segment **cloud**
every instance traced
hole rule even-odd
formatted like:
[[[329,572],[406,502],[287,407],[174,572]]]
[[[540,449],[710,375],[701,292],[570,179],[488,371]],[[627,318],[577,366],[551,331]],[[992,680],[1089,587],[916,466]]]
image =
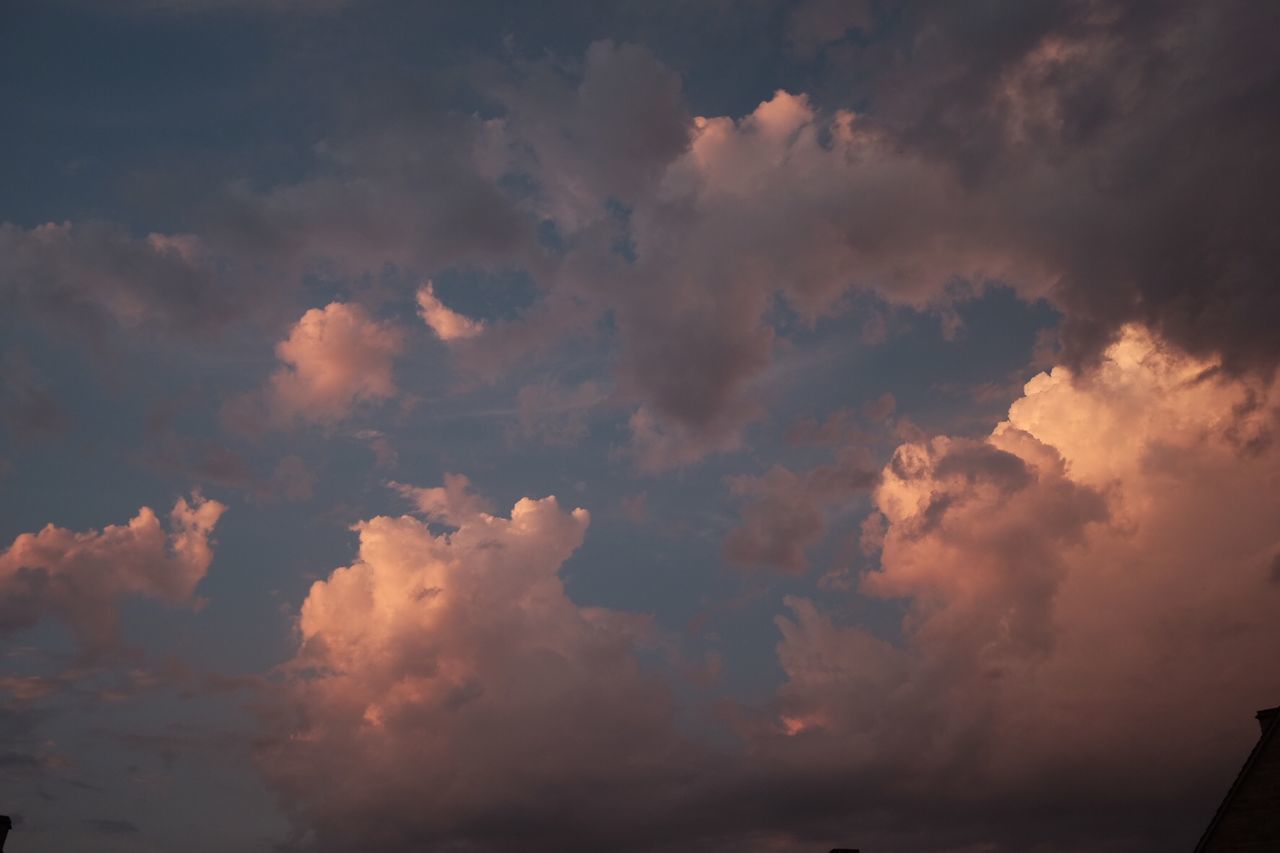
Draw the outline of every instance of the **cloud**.
[[[366,442],[374,457],[375,463],[379,468],[388,469],[396,467],[399,461],[399,454],[391,440],[386,434],[378,430],[370,429],[360,429],[352,436],[358,440]]]
[[[915,4],[881,30],[875,41],[827,58],[833,94],[857,79],[875,105],[868,119],[891,135],[906,156],[920,155],[956,171],[974,198],[999,200],[1010,235],[1055,271],[1052,300],[1066,315],[1064,342],[1072,364],[1096,358],[1126,323],[1138,322],[1199,357],[1220,357],[1230,371],[1275,368],[1280,350],[1269,320],[1280,312],[1271,272],[1280,262],[1270,223],[1276,218],[1280,166],[1263,155],[1280,132],[1280,118],[1269,108],[1280,63],[1263,34],[1280,24],[1280,9],[1247,2],[1181,2],[1143,8],[1120,2],[986,5],[977,15],[948,3]]]
[[[691,125],[679,75],[664,66],[643,46],[603,40],[590,44],[578,70],[576,86],[549,62],[517,64],[519,79],[498,87],[497,93],[507,107],[508,116],[491,127],[507,150],[507,166],[533,176],[539,183],[539,206],[566,229],[577,230],[606,216],[602,203],[610,199],[627,205],[646,192],[665,167],[688,147]]]
[[[802,56],[810,56],[825,46],[843,38],[848,31],[856,29],[866,31],[871,29],[873,18],[871,4],[865,0],[805,0],[790,11],[787,34],[793,49]]]
[[[429,281],[417,291],[418,314],[439,339],[445,342],[475,337],[484,331],[485,325],[482,321],[471,319],[447,307],[435,296],[433,283]]]
[[[282,429],[298,422],[331,425],[345,419],[359,404],[381,402],[397,394],[393,373],[394,360],[403,349],[403,333],[391,323],[375,321],[359,304],[333,302],[322,308],[310,308],[291,328],[287,338],[276,345],[276,354],[281,364],[259,392],[232,399],[223,411],[223,418],[233,429],[252,435],[266,424]]]
[[[732,563],[743,566],[765,566],[796,574],[804,572],[808,567],[807,549],[820,541],[827,529],[826,514],[829,508],[846,504],[875,485],[879,476],[865,448],[854,445],[843,448],[832,465],[820,466],[799,475],[777,464],[762,476],[739,475],[728,479],[729,490],[733,495],[752,499],[744,507],[739,525],[730,532],[724,542],[724,556]]]
[[[487,123],[471,115],[437,109],[424,117],[417,101],[411,109],[389,92],[384,99],[345,89],[348,130],[312,142],[308,172],[298,179],[261,187],[239,178],[201,178],[198,203],[181,208],[194,233],[134,233],[122,223],[101,221],[51,222],[28,228],[0,221],[0,298],[11,299],[35,316],[67,326],[99,345],[121,335],[209,345],[230,326],[241,323],[271,326],[295,308],[292,299],[305,275],[352,279],[393,266],[420,275],[447,268],[541,269],[544,253],[536,246],[533,218],[500,188],[484,162]],[[172,183],[171,170],[153,178]]]
[[[211,533],[226,507],[221,503],[195,495],[191,500],[179,499],[170,513],[167,533],[154,511],[145,506],[124,526],[110,525],[99,531],[76,532],[49,524],[38,532],[21,534],[0,555],[0,633],[11,634],[34,626],[46,618],[56,618],[70,625],[83,652],[92,654],[107,651],[118,642],[118,601],[129,596],[143,596],[174,604],[189,604],[212,559]]]
[[[660,829],[652,820],[684,784],[675,768],[686,767],[691,748],[673,733],[671,699],[661,681],[641,667],[635,651],[651,631],[645,617],[576,605],[566,596],[558,569],[581,542],[590,520],[585,509],[563,510],[554,497],[519,500],[507,518],[487,514],[468,493],[466,477],[451,477],[438,489],[399,488],[431,519],[443,519],[456,529],[438,534],[419,518],[379,516],[356,524],[360,542],[356,561],[312,585],[298,617],[301,643],[259,764],[300,828],[299,849],[500,849],[515,840],[528,849],[593,850],[627,832],[652,833]]]
[[[469,478],[461,474],[445,473],[443,485],[435,487],[419,487],[393,482],[389,485],[414,504],[418,512],[428,520],[459,526],[465,521],[493,511],[486,499],[472,491]]]
[[[812,320],[835,309],[841,296],[857,285],[896,302],[923,308],[950,299],[948,285],[961,278],[979,286],[992,281],[1015,281],[1027,295],[1044,293],[1050,283],[1037,261],[993,229],[994,211],[966,203],[956,183],[942,169],[896,151],[892,140],[865,129],[857,116],[845,111],[824,119],[804,96],[780,91],[740,121],[725,117],[697,119],[689,151],[666,170],[655,192],[632,211],[630,235],[637,259],[629,271],[630,287],[617,293],[622,377],[658,418],[707,437],[731,435],[755,415],[748,389],[771,363],[774,332],[768,313],[779,294],[803,317]]]
[[[50,223],[27,229],[8,223],[0,223],[0,292],[38,314],[97,337],[116,329],[163,334],[204,334],[222,326],[241,314],[239,301],[248,291],[218,277],[204,243],[194,235],[152,233],[142,238],[132,236],[120,226],[105,222]]]
[[[372,320],[360,305],[334,302],[321,309],[309,309],[291,329],[288,337],[276,346],[276,353],[283,366],[272,375],[269,382],[270,405],[278,419],[287,421],[295,418],[318,422],[331,422],[344,418],[358,402],[386,400],[397,392],[392,374],[393,361],[403,348],[403,334],[391,325]]]
[[[368,100],[367,91],[344,89],[354,115],[347,117],[358,130],[333,136],[315,144],[315,169],[300,180],[260,190],[240,181],[228,185],[202,209],[205,237],[234,257],[252,258],[294,278],[313,269],[350,276],[383,270],[388,264],[406,270],[431,272],[452,267],[488,269],[540,265],[532,221],[514,199],[503,192],[485,159],[490,127],[477,117],[438,110],[424,114],[418,99],[407,105],[396,90],[404,81],[387,79],[388,96]],[[351,80],[333,80],[335,88],[347,87]]]
[[[177,419],[183,407],[182,399],[161,401],[152,408],[145,418],[145,450],[138,456],[143,463],[161,471],[199,483],[210,484],[247,493],[251,500],[264,504],[279,501],[302,501],[310,498],[317,476],[299,456],[289,454],[279,460],[268,477],[261,475],[244,455],[216,440],[195,438],[184,435],[176,428]]]
[[[894,138],[850,111],[820,112],[804,95],[779,91],[744,117],[696,117],[686,131],[687,141],[651,162],[650,179],[635,186],[623,218],[567,216],[557,220],[569,249],[551,278],[551,294],[570,294],[583,313],[610,316],[619,346],[616,376],[620,398],[637,403],[632,439],[639,466],[656,472],[741,446],[743,427],[762,413],[751,388],[771,364],[775,334],[772,315],[779,296],[807,323],[839,309],[843,295],[856,286],[892,302],[926,310],[953,302],[958,279],[978,289],[991,282],[1009,282],[1027,297],[1045,296],[1054,282],[1053,271],[1028,247],[1009,239],[1003,211],[991,198],[971,195],[949,167],[920,155],[904,154]],[[543,186],[570,180],[571,164],[547,157],[527,167]],[[516,110],[503,131],[516,139],[525,129]],[[609,209],[607,193],[585,194],[601,214]],[[575,112],[563,122],[587,121]]]
[[[559,75],[534,73],[506,94],[500,134],[510,151],[506,165],[555,197],[544,202],[566,252],[549,280],[551,293],[570,292],[591,316],[608,316],[617,333],[616,388],[637,406],[633,440],[637,462],[652,471],[741,447],[741,431],[761,414],[752,387],[773,360],[777,297],[808,322],[836,311],[851,288],[873,294],[888,303],[955,316],[949,307],[992,283],[1006,284],[1025,300],[1047,299],[1062,313],[1066,363],[1080,370],[1099,356],[1127,323],[1137,322],[1201,358],[1220,357],[1227,371],[1272,370],[1280,357],[1268,319],[1280,313],[1268,271],[1280,265],[1268,223],[1275,221],[1275,164],[1260,157],[1280,129],[1268,105],[1277,66],[1264,38],[1278,13],[1256,5],[1176,3],[1146,10],[1117,3],[994,4],[975,17],[944,3],[920,4],[901,17],[815,2],[792,9],[788,21],[811,46],[823,44],[830,75],[815,82],[814,96],[780,90],[743,117],[705,115],[680,125],[680,88],[651,56],[605,43],[589,49],[578,83],[600,94],[586,102]],[[615,118],[594,103],[653,103],[685,140],[648,146],[634,163],[612,139]],[[876,39],[835,44],[851,26],[876,30]],[[636,176],[623,190],[601,176],[623,172]],[[629,164],[595,171],[593,157]],[[562,325],[558,334],[581,334],[583,325]],[[601,70],[634,66],[629,76]]]
[[[969,803],[970,810],[1061,801],[1064,811],[1119,808],[1148,847],[1170,842],[1198,807],[1210,809],[1239,752],[1220,736],[1244,710],[1273,703],[1280,684],[1270,660],[1280,636],[1274,615],[1280,591],[1268,576],[1280,545],[1274,527],[1280,447],[1272,440],[1280,419],[1277,384],[1229,377],[1216,363],[1187,355],[1134,326],[1126,329],[1093,373],[1079,374],[1060,366],[1031,380],[1002,423],[984,440],[943,437],[899,446],[874,495],[880,517],[866,545],[881,548],[879,565],[862,578],[862,594],[906,602],[902,644],[892,644],[860,627],[842,626],[807,599],[791,598],[778,654],[788,680],[779,691],[778,760],[812,759],[814,772],[834,763],[877,774],[886,796]]]

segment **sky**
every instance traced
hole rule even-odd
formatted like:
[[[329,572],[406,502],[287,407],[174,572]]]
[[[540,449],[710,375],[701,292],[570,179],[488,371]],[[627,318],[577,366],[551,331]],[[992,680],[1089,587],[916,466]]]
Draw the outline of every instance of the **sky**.
[[[1256,736],[1253,712],[1280,703],[1280,230],[1279,6],[1250,2],[755,0],[412,3],[389,0],[9,0],[0,10],[0,810],[14,818],[10,850],[293,853],[536,851],[823,851],[839,845],[874,853],[1142,853],[1193,848]]]

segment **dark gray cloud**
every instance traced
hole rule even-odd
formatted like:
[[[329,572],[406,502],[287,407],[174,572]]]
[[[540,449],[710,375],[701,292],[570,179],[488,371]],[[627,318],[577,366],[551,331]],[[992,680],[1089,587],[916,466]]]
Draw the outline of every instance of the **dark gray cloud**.
[[[1065,313],[1064,341],[1075,362],[1091,360],[1125,322],[1144,322],[1177,344],[1199,354],[1222,353],[1229,369],[1272,369],[1280,358],[1280,344],[1271,327],[1280,310],[1280,291],[1273,285],[1280,254],[1275,228],[1280,171],[1269,153],[1280,134],[1280,118],[1271,106],[1280,95],[1280,63],[1267,35],[1280,27],[1280,11],[1274,5],[1245,2],[1135,4],[1082,2],[988,3],[976,9],[947,3],[913,4],[882,10],[875,40],[845,45],[829,58],[846,72],[835,74],[825,93],[837,103],[843,94],[834,81],[867,80],[867,119],[888,130],[901,147],[953,167],[973,197],[1000,198],[1008,229],[1058,271],[1051,297]]]

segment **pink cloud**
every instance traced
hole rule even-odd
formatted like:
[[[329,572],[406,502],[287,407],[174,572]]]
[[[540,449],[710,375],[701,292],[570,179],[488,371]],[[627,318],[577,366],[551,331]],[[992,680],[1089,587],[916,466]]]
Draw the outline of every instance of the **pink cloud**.
[[[269,380],[269,396],[273,409],[281,419],[299,418],[322,422],[341,420],[358,402],[386,400],[396,393],[392,370],[394,359],[403,348],[402,333],[390,325],[372,320],[360,305],[334,302],[321,309],[309,309],[290,330],[289,336],[275,348],[282,365]]]
[[[435,294],[433,283],[428,281],[417,292],[418,314],[439,339],[446,342],[475,337],[483,333],[486,327],[483,321],[471,319],[445,306]]]
[[[48,617],[63,620],[73,629],[82,649],[88,653],[104,652],[116,643],[118,630],[117,602],[127,596],[143,596],[174,604],[191,604],[196,586],[204,576],[212,559],[211,534],[226,506],[196,495],[191,500],[179,499],[170,513],[167,532],[152,509],[144,506],[127,525],[109,525],[98,531],[76,532],[49,524],[38,532],[21,534],[0,555],[0,632],[9,633],[31,627]]]
[[[650,472],[688,464],[708,455],[740,448],[743,428],[760,415],[756,385],[773,361],[775,338],[770,312],[779,295],[809,323],[840,308],[842,296],[857,287],[895,303],[933,311],[953,302],[955,280],[966,280],[975,291],[994,281],[1010,283],[1028,298],[1049,294],[1057,274],[1004,225],[1007,209],[1000,198],[966,193],[952,171],[923,157],[904,156],[891,137],[846,111],[822,115],[805,96],[779,91],[744,117],[696,117],[686,147],[669,158],[635,197],[625,234],[635,259],[623,263],[614,252],[620,236],[599,225],[582,225],[574,248],[555,275],[553,292],[568,290],[593,311],[610,313],[617,325],[620,350],[616,377],[619,398],[637,404],[631,432],[638,467]],[[560,176],[554,162],[543,164],[545,182],[552,185]]]
[[[517,826],[524,842],[541,849],[564,849],[610,838],[620,820],[634,826],[634,812],[652,814],[684,753],[672,728],[670,699],[660,680],[641,669],[634,651],[652,631],[644,617],[577,605],[567,597],[558,570],[582,541],[590,519],[585,509],[563,510],[554,497],[519,500],[508,517],[487,514],[468,493],[466,477],[452,477],[439,489],[400,488],[429,518],[444,519],[457,529],[437,535],[419,518],[381,516],[356,524],[360,543],[356,561],[313,585],[299,613],[300,644],[271,741],[261,753],[262,769],[298,819],[334,850],[409,848],[448,839],[485,848]]]
[[[383,402],[398,393],[393,374],[394,361],[403,349],[403,333],[392,324],[373,320],[359,304],[333,302],[323,308],[310,308],[291,328],[287,337],[274,348],[281,363],[260,391],[231,399],[223,409],[222,418],[232,430],[252,435],[261,432],[265,426],[286,427],[299,421],[320,424],[332,424],[347,418],[359,404]]]
[[[780,730],[839,762],[887,762],[901,770],[900,783],[947,797],[980,788],[989,796],[1024,795],[1088,779],[1100,798],[1140,789],[1150,802],[1173,797],[1224,770],[1224,756],[1236,755],[1216,738],[1242,710],[1273,703],[1280,681],[1272,660],[1280,641],[1280,587],[1269,574],[1280,545],[1274,526],[1280,447],[1271,440],[1280,412],[1277,384],[1226,377],[1210,362],[1182,355],[1140,329],[1128,327],[1094,373],[1079,375],[1060,367],[1031,379],[1003,422],[984,440],[937,437],[900,446],[874,495],[879,519],[863,542],[881,555],[879,567],[862,578],[862,593],[908,602],[904,646],[894,647],[858,627],[840,627],[810,602],[792,598],[778,652],[788,679],[780,694]]]

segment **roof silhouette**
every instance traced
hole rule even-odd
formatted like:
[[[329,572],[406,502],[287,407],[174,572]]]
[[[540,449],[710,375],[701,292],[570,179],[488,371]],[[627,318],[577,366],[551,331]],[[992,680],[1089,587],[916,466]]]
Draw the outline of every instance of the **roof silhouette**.
[[[1195,848],[1195,853],[1273,853],[1280,850],[1280,734],[1280,706],[1258,711],[1256,717],[1262,730],[1259,738]]]

